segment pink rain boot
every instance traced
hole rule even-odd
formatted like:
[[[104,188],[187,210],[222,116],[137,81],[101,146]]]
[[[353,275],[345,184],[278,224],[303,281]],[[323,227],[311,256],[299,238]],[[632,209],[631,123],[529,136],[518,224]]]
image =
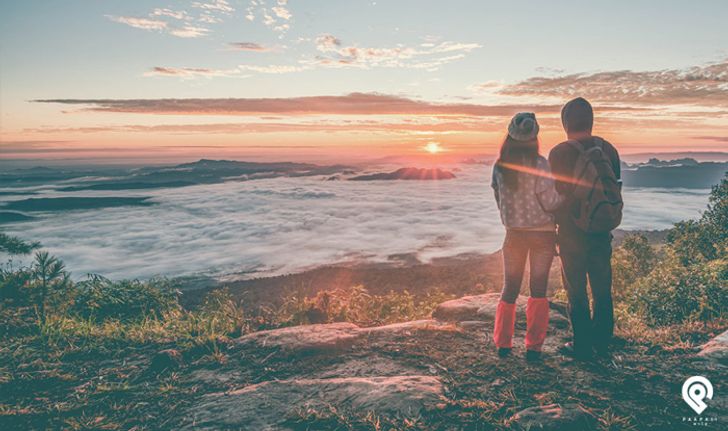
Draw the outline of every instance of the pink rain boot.
[[[547,298],[529,298],[526,311],[527,319],[527,330],[525,340],[527,351],[527,355],[531,352],[539,352],[537,353],[531,353],[530,356],[539,357],[547,333],[549,318],[549,302]]]
[[[494,335],[494,341],[498,350],[499,356],[506,356],[509,354],[512,347],[512,338],[514,333],[514,329],[516,313],[516,305],[500,301],[497,307],[495,320]]]

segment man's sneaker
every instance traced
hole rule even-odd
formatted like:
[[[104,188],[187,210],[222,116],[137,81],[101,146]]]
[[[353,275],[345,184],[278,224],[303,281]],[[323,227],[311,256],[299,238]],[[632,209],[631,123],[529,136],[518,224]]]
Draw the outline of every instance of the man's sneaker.
[[[498,356],[502,358],[504,358],[510,356],[512,349],[510,348],[498,348]]]
[[[540,362],[541,360],[541,356],[542,356],[540,351],[532,350],[527,350],[526,353],[526,361],[529,362]]]
[[[573,358],[573,359],[587,361],[592,359],[593,353],[591,348],[587,349],[574,349],[574,342],[568,342],[562,346],[559,350],[563,355]]]

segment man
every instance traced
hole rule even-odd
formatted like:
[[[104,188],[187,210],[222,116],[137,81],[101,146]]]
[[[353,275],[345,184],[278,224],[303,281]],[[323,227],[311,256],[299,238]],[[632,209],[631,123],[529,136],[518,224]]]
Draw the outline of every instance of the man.
[[[569,311],[574,340],[564,346],[563,352],[578,359],[590,359],[594,351],[603,355],[608,353],[608,347],[612,337],[614,324],[612,296],[611,242],[612,236],[610,231],[592,231],[574,219],[584,206],[574,194],[576,185],[580,184],[578,176],[574,171],[581,154],[595,147],[600,147],[606,167],[616,186],[620,186],[620,162],[617,150],[609,143],[598,137],[592,136],[593,118],[592,106],[584,98],[577,98],[568,102],[561,111],[562,123],[569,140],[554,147],[548,156],[556,182],[556,190],[565,197],[565,203],[555,214],[558,227],[557,238],[562,265],[562,277],[569,301]],[[589,297],[587,291],[587,279],[590,285],[593,303],[593,315],[590,310]],[[621,220],[621,195],[619,195],[619,219],[616,224]]]

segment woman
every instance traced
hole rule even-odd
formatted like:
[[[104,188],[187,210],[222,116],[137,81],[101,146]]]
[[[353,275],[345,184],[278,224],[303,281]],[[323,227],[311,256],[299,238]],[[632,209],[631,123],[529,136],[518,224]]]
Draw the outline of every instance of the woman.
[[[547,331],[549,316],[549,303],[546,297],[549,272],[555,253],[555,224],[551,212],[561,204],[561,198],[555,189],[548,161],[539,154],[538,124],[534,113],[517,113],[508,126],[508,134],[502,145],[499,158],[494,166],[492,184],[502,221],[506,228],[506,235],[502,249],[504,268],[504,286],[496,314],[494,336],[499,356],[504,357],[511,354],[516,312],[516,300],[519,294],[527,256],[530,263],[530,297],[527,304],[526,360],[539,360]]]

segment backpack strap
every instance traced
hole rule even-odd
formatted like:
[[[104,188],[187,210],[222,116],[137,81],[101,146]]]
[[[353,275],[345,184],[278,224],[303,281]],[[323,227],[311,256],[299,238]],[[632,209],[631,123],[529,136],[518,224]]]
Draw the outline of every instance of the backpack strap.
[[[584,146],[583,145],[580,141],[572,139],[566,141],[566,143],[573,147],[574,148],[580,153],[584,152],[585,150]]]

